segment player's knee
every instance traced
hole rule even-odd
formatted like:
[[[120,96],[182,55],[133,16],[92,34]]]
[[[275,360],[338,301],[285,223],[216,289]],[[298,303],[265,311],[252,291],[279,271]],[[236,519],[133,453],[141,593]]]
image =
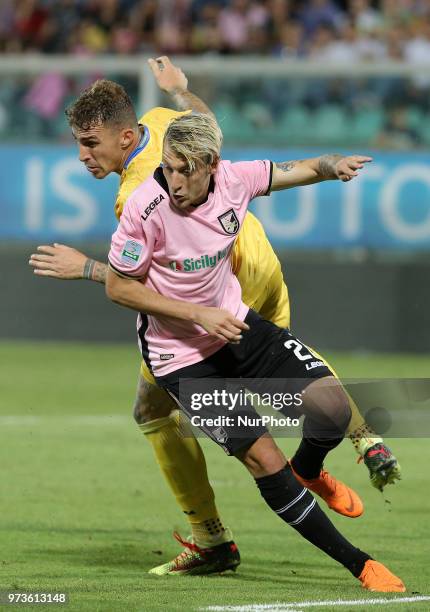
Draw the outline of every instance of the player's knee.
[[[150,400],[145,398],[137,398],[134,405],[133,410],[133,415],[135,420],[137,424],[143,424],[161,418],[169,416],[172,410],[172,407],[168,405],[166,406],[159,406],[152,404]]]
[[[150,420],[150,407],[143,403],[140,398],[136,398],[133,408],[133,416],[137,424],[142,424]]]
[[[333,395],[331,411],[331,418],[339,431],[343,433],[345,432],[351,419],[351,414],[352,414],[349,400],[344,390],[339,386],[332,395]]]
[[[142,378],[139,381],[137,396],[133,408],[133,416],[137,424],[142,424],[147,423],[153,420],[169,416],[176,406],[166,392],[155,385],[149,383]]]
[[[327,420],[332,424],[337,433],[344,434],[349,424],[351,417],[351,410],[348,398],[346,394],[340,385],[327,391],[326,391],[321,399],[321,405],[325,414],[328,418]]]
[[[309,410],[308,414],[313,420],[322,424],[326,427],[335,429],[336,433],[343,434],[346,430],[350,422],[352,413],[348,396],[339,382],[331,377],[326,377],[318,380],[311,384],[306,391],[305,395],[306,399],[305,402],[306,406]]]

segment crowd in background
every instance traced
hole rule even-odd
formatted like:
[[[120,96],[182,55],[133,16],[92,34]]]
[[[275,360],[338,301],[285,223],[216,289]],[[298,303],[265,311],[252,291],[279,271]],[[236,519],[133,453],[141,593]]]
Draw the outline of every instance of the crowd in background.
[[[430,0],[226,0],[2,0],[0,4],[0,53],[20,53],[31,52],[81,54],[124,54],[147,53],[188,54],[245,54],[274,55],[289,58],[310,58],[320,61],[346,62],[377,59],[401,59],[414,62],[430,58]]]
[[[430,0],[63,0],[0,0],[0,54],[19,53],[65,54],[84,57],[97,55],[178,54],[229,56],[233,54],[277,57],[282,61],[301,59],[332,65],[394,60],[416,65],[430,62]],[[218,117],[224,120],[223,128],[228,140],[244,144],[257,142],[259,129],[267,135],[272,130],[272,142],[285,141],[285,133],[293,143],[342,143],[345,139],[393,148],[407,148],[430,145],[430,84],[430,78],[424,74],[413,78],[388,77],[367,80],[347,79],[295,79],[294,84],[272,79],[221,81],[207,88],[199,82],[199,92],[214,107]],[[64,121],[63,107],[88,83],[88,77],[72,79],[58,73],[31,77],[4,77],[0,83],[0,135],[11,138],[38,137],[62,139],[69,133]],[[124,80],[124,75],[99,75],[90,78],[106,76],[124,83],[133,98],[137,96],[137,79]]]

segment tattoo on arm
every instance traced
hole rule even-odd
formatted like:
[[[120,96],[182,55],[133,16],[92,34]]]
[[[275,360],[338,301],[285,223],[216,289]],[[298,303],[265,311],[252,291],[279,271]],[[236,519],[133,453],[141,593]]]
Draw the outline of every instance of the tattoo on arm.
[[[83,278],[87,280],[90,280],[104,284],[106,283],[107,269],[108,268],[107,264],[88,258],[85,263],[84,267]]]
[[[336,178],[336,171],[335,167],[337,163],[343,156],[336,154],[328,154],[320,157],[319,162],[319,166],[320,174],[325,177],[330,178]]]
[[[293,160],[293,161],[277,163],[275,164],[277,168],[284,172],[287,172],[293,169],[298,162],[300,160]]]
[[[108,267],[108,265],[104,263],[96,261],[93,273],[92,279],[96,282],[98,282],[104,284],[106,283],[106,279]]]
[[[178,110],[183,111],[190,110],[197,113],[208,114],[213,114],[209,108],[199,97],[188,91],[179,93],[179,92],[173,94],[173,98]]]

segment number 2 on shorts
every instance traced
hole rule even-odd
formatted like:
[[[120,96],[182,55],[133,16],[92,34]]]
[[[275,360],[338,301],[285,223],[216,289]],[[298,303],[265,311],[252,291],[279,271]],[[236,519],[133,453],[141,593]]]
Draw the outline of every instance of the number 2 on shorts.
[[[301,361],[305,361],[314,358],[314,356],[309,353],[302,354],[300,351],[305,350],[303,345],[298,342],[297,340],[292,339],[285,341],[284,346],[288,349],[294,349],[294,353],[297,358]]]

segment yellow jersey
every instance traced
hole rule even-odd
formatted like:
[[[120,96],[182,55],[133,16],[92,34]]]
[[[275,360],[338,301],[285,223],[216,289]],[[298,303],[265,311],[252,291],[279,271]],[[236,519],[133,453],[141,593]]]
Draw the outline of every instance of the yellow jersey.
[[[126,161],[124,168],[121,174],[119,188],[115,204],[115,215],[119,221],[126,201],[133,191],[143,182],[154,173],[155,169],[159,166],[162,156],[162,147],[164,134],[170,122],[181,115],[187,114],[191,111],[180,112],[160,107],[155,107],[142,116],[139,120],[139,124],[143,127],[143,131],[141,141],[135,150]]]
[[[260,221],[248,211],[236,240],[232,254],[232,268],[238,279],[242,289],[242,298],[245,304],[256,311],[264,318],[271,321],[280,327],[290,327],[290,308],[288,290],[284,280],[281,265],[267,237]]]
[[[237,276],[242,289],[242,298],[246,305],[260,313],[263,317],[282,327],[290,327],[290,313],[288,291],[283,279],[281,265],[268,240],[262,225],[255,216],[248,212],[235,242],[232,257],[232,269]],[[120,184],[115,204],[115,214],[119,220],[122,213],[125,202],[138,185],[151,176],[161,161],[163,138],[168,125],[174,119],[191,111],[179,112],[157,106],[149,111],[140,118],[139,123],[143,128],[141,140],[138,146],[127,159],[120,178]]]

